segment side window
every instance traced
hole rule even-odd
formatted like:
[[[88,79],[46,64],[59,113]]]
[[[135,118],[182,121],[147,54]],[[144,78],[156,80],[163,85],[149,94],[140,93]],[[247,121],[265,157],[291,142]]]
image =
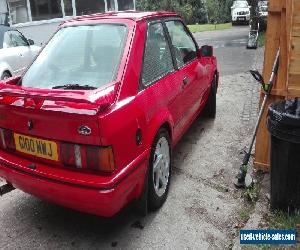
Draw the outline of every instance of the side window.
[[[190,35],[186,30],[182,22],[180,21],[169,21],[165,23],[167,24],[166,25],[171,38],[173,48],[174,48],[175,55],[178,66],[179,67],[181,67],[191,61],[197,57],[197,48],[194,42],[194,41]]]
[[[14,47],[14,46],[11,39],[9,33],[11,32],[6,32],[4,33],[3,44],[3,48],[9,48]]]
[[[14,44],[14,47],[24,46],[28,46],[28,42],[26,38],[20,33],[17,31],[10,31],[10,34],[9,34],[13,44]]]
[[[144,58],[142,73],[142,77],[141,80],[144,87],[158,80],[174,70],[173,62],[172,57],[168,43],[164,33],[163,27],[161,23],[153,23],[148,26],[147,36],[146,40]]]

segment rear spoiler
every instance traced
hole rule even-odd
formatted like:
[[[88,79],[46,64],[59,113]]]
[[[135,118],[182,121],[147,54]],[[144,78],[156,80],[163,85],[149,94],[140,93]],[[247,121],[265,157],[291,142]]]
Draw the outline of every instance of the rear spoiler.
[[[118,89],[119,83],[115,82],[109,85],[104,88],[100,89],[86,91],[78,90],[70,90],[66,91],[56,90],[46,90],[42,89],[40,90],[30,89],[30,92],[24,89],[20,88],[21,87],[15,84],[20,80],[19,76],[14,78],[11,78],[6,81],[0,81],[0,97],[3,96],[20,97],[36,99],[43,99],[53,101],[58,101],[71,102],[84,103],[97,106],[101,110],[102,110],[114,103],[116,96],[116,92]]]
[[[20,97],[38,99],[44,99],[54,101],[76,102],[78,102],[92,104],[96,104],[87,99],[86,95],[81,97],[77,96],[75,97],[63,95],[58,96],[52,95],[55,93],[49,94],[32,94],[21,90],[11,89],[4,89],[0,90],[0,96],[7,95],[13,97]]]

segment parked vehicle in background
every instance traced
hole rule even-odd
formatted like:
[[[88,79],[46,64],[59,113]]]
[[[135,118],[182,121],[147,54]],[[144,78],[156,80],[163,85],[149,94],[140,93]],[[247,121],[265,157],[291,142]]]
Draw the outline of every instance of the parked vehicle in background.
[[[240,1],[234,1],[234,2],[231,8],[232,23],[233,25],[238,24],[249,24],[250,18],[250,6],[249,6],[247,1],[242,1],[238,0]]]
[[[262,1],[258,3],[259,18],[262,19],[267,20],[269,11],[268,2],[266,1]]]
[[[114,215],[130,202],[139,200],[140,207],[155,209],[161,207],[166,200],[170,184],[172,155],[172,149],[201,111],[213,119],[216,114],[216,95],[219,76],[216,59],[211,46],[203,46],[199,48],[192,35],[181,19],[176,13],[155,12],[120,12],[79,17],[64,23],[22,77],[14,78],[0,83],[0,172],[0,176],[15,187],[48,201],[81,211],[109,217]]]
[[[34,45],[33,41],[24,37],[18,30],[5,26],[0,26],[0,79],[3,80],[13,76],[21,75],[37,55],[40,49],[40,47]]]
[[[261,1],[259,2],[258,3],[259,17],[260,27],[264,30],[265,30],[267,25],[268,11],[268,1]]]
[[[268,5],[260,5],[259,8],[259,17],[262,18],[267,18],[268,16]]]

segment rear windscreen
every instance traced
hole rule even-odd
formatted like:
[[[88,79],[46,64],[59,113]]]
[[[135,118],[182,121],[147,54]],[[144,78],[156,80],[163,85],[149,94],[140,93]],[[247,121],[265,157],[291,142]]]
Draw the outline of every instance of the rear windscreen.
[[[127,26],[119,24],[101,24],[92,26],[83,26],[69,27],[59,30],[46,46],[25,74],[22,80],[22,86],[38,88],[46,88],[50,89],[62,85],[70,84],[87,85],[98,88],[115,80],[119,67],[127,35]]]

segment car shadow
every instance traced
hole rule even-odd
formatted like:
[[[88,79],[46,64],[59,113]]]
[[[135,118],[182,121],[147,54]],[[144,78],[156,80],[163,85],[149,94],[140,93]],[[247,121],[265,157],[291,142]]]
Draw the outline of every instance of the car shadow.
[[[200,114],[200,116],[195,119],[195,120],[189,128],[175,147],[173,151],[173,166],[175,170],[184,168],[183,163],[186,158],[195,151],[192,149],[194,149],[199,141],[201,141],[201,137],[203,136],[203,133],[211,129],[214,125],[214,119],[209,119]]]

